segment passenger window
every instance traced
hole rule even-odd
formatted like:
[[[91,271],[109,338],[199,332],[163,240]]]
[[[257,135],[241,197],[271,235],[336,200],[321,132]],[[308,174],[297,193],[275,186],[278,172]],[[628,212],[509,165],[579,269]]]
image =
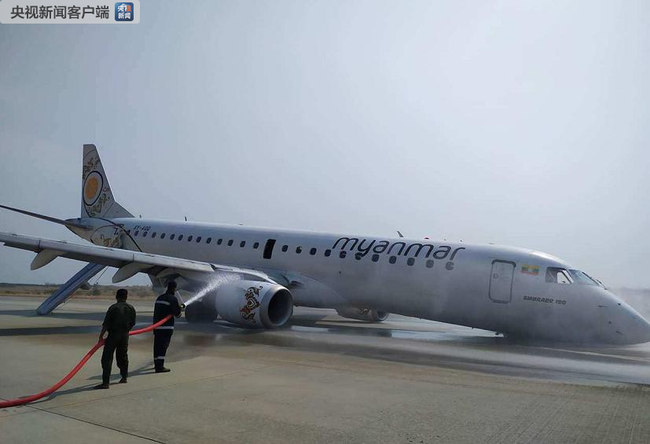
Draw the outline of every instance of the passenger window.
[[[153,232],[151,238],[156,238],[157,234],[156,232]]]
[[[434,264],[434,261],[430,259],[426,261],[426,267],[429,268],[433,268]]]
[[[200,236],[196,238],[196,242],[199,243],[200,243],[200,242],[202,238],[201,236]]]
[[[282,250],[282,252],[287,252],[288,250],[288,245],[283,245]]]
[[[355,254],[355,259],[357,260],[361,260],[362,256],[363,257],[362,253],[359,252]]]
[[[548,267],[546,274],[546,282],[551,283],[566,284],[570,284],[573,282],[569,275],[568,271],[562,268]]]
[[[396,256],[391,256],[389,259],[389,263],[394,264],[395,264],[397,260]]]
[[[182,240],[184,235],[182,234],[178,236],[178,241],[181,241]]]
[[[135,231],[134,234],[135,237],[137,237],[139,233],[139,231]]]
[[[377,254],[373,254],[372,259],[373,262],[378,262],[379,260],[379,255]]]
[[[160,239],[164,239],[166,235],[165,233],[162,233],[160,237]]]
[[[217,244],[217,245],[221,245],[223,241],[223,239],[218,239]]]
[[[312,256],[316,254],[317,253],[317,249],[315,248],[311,248],[310,252],[310,256],[311,254]]]
[[[296,253],[299,254],[301,254],[302,250],[302,247],[300,246],[299,245],[296,249]]]
[[[407,265],[412,266],[414,265],[415,261],[415,259],[413,258],[408,258],[407,263]]]
[[[231,239],[231,240],[228,241],[228,246],[232,246],[234,242],[235,241]]]
[[[193,237],[194,236],[190,235],[187,240],[189,241],[187,242],[191,242],[193,238]]]
[[[126,230],[127,235],[130,235],[131,231],[130,229],[128,230]]]
[[[240,247],[242,248],[245,247],[246,242],[245,241],[241,241],[240,243]]]
[[[341,257],[339,258],[345,258],[347,253],[345,252],[347,251],[341,251],[339,256]]]
[[[212,240],[212,239],[211,237],[207,238],[206,243],[206,244],[210,244]]]
[[[258,248],[260,244],[259,242],[255,242],[253,245],[253,249],[258,249]]]
[[[324,255],[325,257],[329,257],[331,255],[331,251],[332,250],[329,249],[325,250]]]
[[[143,237],[147,237],[148,232],[146,231],[144,232],[143,233],[142,237],[145,238]]]
[[[175,238],[175,234],[171,234],[170,236],[170,240],[174,240]]]

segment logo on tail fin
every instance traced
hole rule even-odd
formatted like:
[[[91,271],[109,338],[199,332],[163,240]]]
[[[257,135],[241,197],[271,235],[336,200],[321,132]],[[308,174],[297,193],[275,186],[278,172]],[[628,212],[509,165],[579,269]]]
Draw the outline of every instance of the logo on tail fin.
[[[101,216],[104,205],[111,200],[110,191],[108,187],[104,188],[104,184],[103,175],[97,170],[102,169],[100,158],[95,148],[90,153],[89,158],[85,159],[85,163],[83,169],[83,200],[85,205],[85,209],[89,217]]]
[[[81,217],[96,217],[107,218],[134,217],[115,201],[98,152],[95,146],[87,143],[84,147],[84,152],[82,176],[82,206]]]
[[[89,206],[91,206],[96,202],[100,195],[103,187],[103,179],[100,173],[96,171],[93,171],[85,177],[83,189],[84,203]]]

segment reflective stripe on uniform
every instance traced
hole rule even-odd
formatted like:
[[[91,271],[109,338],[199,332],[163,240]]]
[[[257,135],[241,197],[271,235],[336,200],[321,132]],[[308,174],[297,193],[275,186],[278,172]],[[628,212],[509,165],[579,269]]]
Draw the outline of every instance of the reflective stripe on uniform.
[[[156,327],[155,330],[163,330],[161,329],[173,330],[174,328],[174,326],[159,326],[161,327]]]
[[[158,356],[160,357],[155,357],[154,360],[164,360],[165,358],[165,356]]]
[[[155,304],[161,304],[168,305],[169,307],[170,303],[171,302],[161,300],[157,300],[156,299]]]

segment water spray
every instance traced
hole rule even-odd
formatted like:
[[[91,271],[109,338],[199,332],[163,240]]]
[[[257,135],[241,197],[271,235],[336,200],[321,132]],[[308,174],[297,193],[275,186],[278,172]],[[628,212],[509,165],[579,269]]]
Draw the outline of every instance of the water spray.
[[[200,300],[204,297],[209,293],[217,289],[221,285],[225,283],[240,279],[240,277],[236,275],[230,274],[224,274],[220,275],[217,275],[201,289],[194,295],[184,303],[184,308],[195,302]]]

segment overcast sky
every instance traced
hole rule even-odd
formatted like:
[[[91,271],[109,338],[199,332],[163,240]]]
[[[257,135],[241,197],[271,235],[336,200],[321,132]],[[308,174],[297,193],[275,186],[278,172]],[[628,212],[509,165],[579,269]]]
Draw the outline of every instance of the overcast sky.
[[[96,143],[118,202],[135,214],[150,217],[256,225],[390,236],[398,229],[408,236],[506,244],[534,248],[559,256],[612,286],[650,287],[650,176],[650,4],[646,2],[332,1],[212,1],[185,3],[143,0],[139,25],[0,25],[0,203],[66,218],[80,215],[82,143]],[[34,254],[0,247],[0,282],[64,282],[83,264],[60,259],[35,273],[28,270]],[[4,212],[0,212],[0,230],[75,241],[74,235],[62,227]]]

